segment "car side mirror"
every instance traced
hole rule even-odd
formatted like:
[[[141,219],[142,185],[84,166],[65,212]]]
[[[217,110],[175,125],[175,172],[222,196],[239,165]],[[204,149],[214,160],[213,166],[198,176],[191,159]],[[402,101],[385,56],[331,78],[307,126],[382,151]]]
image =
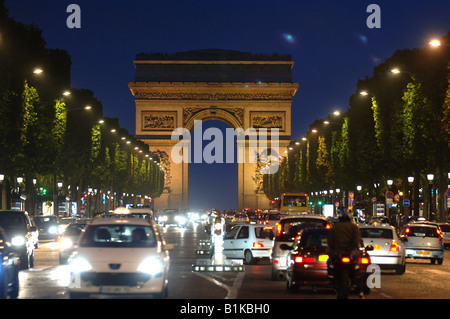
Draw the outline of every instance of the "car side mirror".
[[[290,250],[294,247],[286,244],[281,244],[280,247],[281,250]]]

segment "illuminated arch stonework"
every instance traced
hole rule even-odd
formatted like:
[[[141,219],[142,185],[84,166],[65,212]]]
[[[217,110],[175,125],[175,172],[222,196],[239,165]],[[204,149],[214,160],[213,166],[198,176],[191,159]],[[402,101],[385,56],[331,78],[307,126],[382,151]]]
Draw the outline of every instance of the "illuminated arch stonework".
[[[155,208],[188,208],[188,163],[174,163],[170,158],[172,147],[179,142],[171,140],[171,132],[177,128],[185,128],[192,132],[195,120],[222,120],[234,129],[239,128],[247,129],[252,127],[257,130],[261,128],[278,128],[280,133],[280,153],[284,152],[289,144],[291,132],[291,112],[292,100],[298,89],[298,84],[292,82],[291,70],[294,64],[290,56],[266,55],[255,55],[248,53],[224,50],[198,50],[167,55],[162,53],[140,54],[134,62],[136,70],[135,82],[130,82],[129,87],[135,99],[136,109],[136,136],[149,145],[151,151],[159,152],[168,156],[165,165],[166,182],[163,194],[155,200]],[[261,174],[258,174],[258,163],[238,163],[238,183],[237,187],[238,209],[249,208],[269,208],[269,202],[261,188]]]

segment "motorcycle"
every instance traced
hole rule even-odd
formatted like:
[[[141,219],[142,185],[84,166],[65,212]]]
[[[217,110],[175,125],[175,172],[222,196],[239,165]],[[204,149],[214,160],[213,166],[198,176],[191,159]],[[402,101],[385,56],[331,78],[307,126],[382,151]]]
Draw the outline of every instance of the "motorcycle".
[[[331,260],[328,265],[328,275],[337,293],[337,299],[348,299],[352,287],[355,287],[357,292],[361,294],[361,296],[370,292],[370,290],[363,281],[360,274],[361,268],[360,266],[367,266],[370,262],[370,257],[357,257],[349,251],[338,255]]]

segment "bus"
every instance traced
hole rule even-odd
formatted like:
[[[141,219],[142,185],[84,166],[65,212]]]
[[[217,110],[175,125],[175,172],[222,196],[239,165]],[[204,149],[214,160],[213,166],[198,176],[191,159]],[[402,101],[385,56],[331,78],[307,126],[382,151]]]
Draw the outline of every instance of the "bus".
[[[309,212],[308,205],[308,193],[284,193],[281,195],[280,208],[281,213],[294,214],[305,214]]]

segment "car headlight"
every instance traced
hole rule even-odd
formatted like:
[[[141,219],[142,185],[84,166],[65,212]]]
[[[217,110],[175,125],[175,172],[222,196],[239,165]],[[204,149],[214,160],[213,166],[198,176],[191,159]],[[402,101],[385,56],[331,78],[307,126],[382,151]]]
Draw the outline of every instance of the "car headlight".
[[[181,224],[185,224],[187,220],[186,219],[184,216],[176,216],[176,218],[175,218],[177,222]]]
[[[79,272],[90,271],[92,268],[91,264],[84,258],[80,257],[75,257],[69,260],[69,267],[72,272]]]
[[[69,238],[63,238],[60,242],[60,249],[63,250],[71,248],[73,245],[73,241]]]
[[[148,257],[141,262],[137,269],[138,271],[146,273],[151,275],[155,275],[163,272],[164,266],[162,261],[161,258],[155,257]]]
[[[56,234],[58,230],[59,229],[55,226],[50,226],[48,230],[49,234]]]
[[[14,246],[21,246],[25,244],[25,237],[23,236],[14,236],[11,240],[11,244]]]

